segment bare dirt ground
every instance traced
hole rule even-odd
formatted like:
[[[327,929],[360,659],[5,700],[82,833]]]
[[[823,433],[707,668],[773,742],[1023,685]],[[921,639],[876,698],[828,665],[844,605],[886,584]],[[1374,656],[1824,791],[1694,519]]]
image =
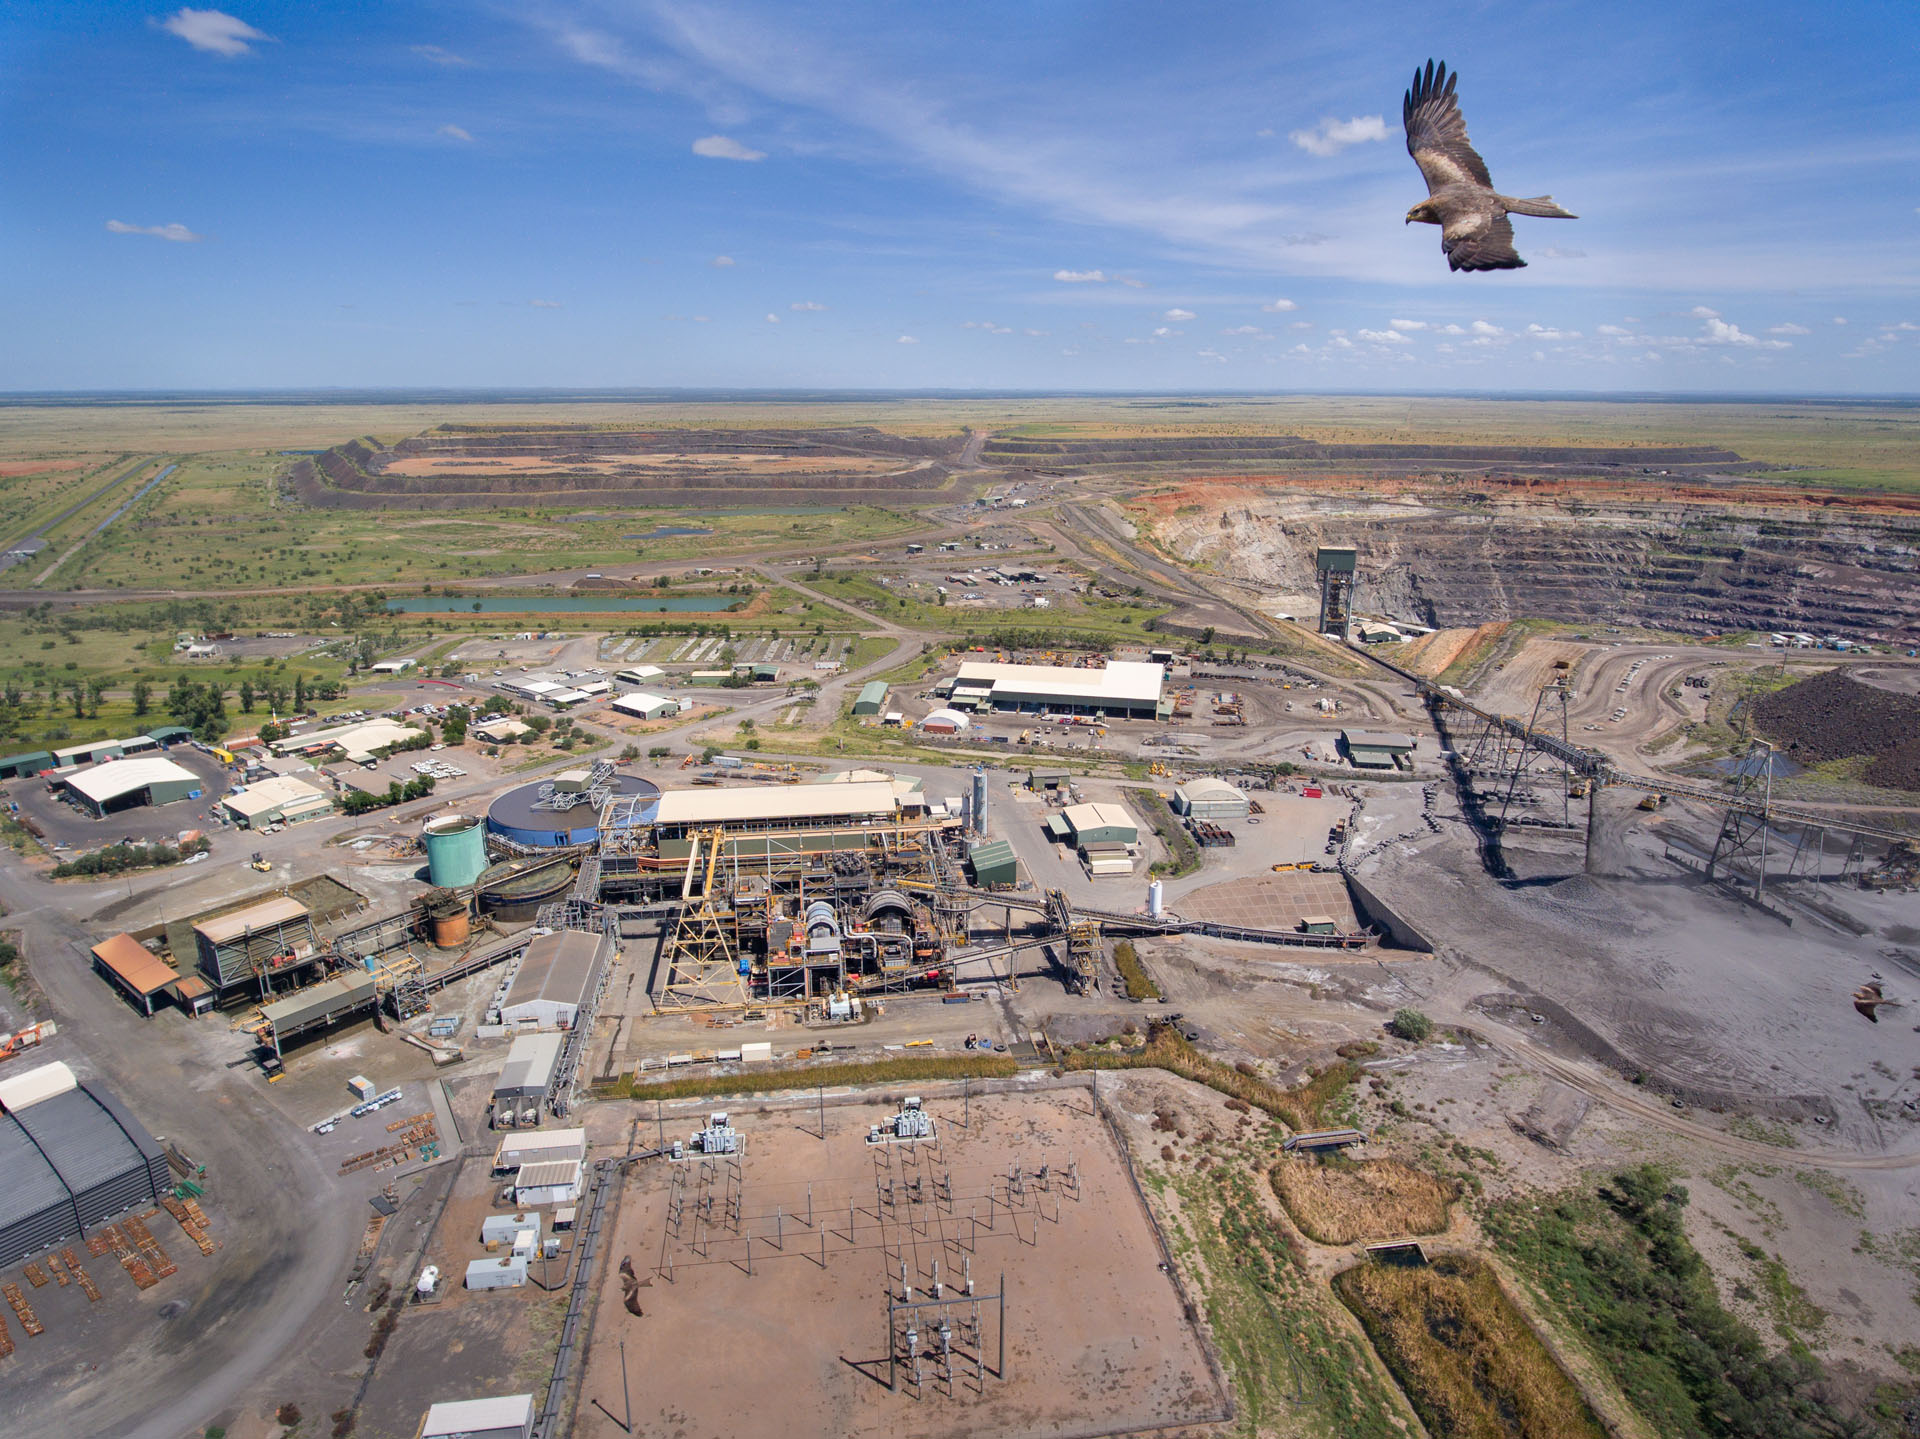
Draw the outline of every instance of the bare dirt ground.
[[[693,464],[707,470],[717,466],[750,466],[765,473],[862,472],[892,471],[910,467],[912,462],[845,456],[796,457],[759,453],[651,453],[601,454],[590,459],[568,460],[530,454],[471,457],[413,456],[385,464],[383,472],[409,476],[448,474],[492,475],[497,474],[580,472],[608,474],[635,469],[662,469]]]
[[[698,1221],[699,1160],[674,1172],[661,1163],[635,1170],[602,1252],[607,1258],[575,1433],[588,1439],[619,1434],[624,1414],[618,1341],[625,1338],[636,1427],[685,1437],[781,1434],[1093,1434],[1187,1422],[1220,1407],[1200,1345],[1158,1260],[1150,1224],[1105,1127],[1089,1113],[1084,1093],[972,1100],[968,1128],[955,1102],[933,1104],[940,1145],[869,1150],[866,1126],[884,1116],[880,1105],[827,1110],[825,1141],[791,1118],[734,1115],[747,1140],[740,1221],[728,1225],[723,1200],[711,1225]],[[962,1283],[969,1258],[977,1292],[993,1292],[1006,1274],[1006,1375],[998,1377],[997,1309],[984,1305],[979,1340],[986,1372],[976,1380],[970,1363],[949,1383],[927,1366],[917,1391],[903,1365],[897,1391],[887,1389],[887,1289],[899,1289],[903,1262],[917,1299],[927,1293],[936,1261],[945,1284]],[[638,1318],[624,1308],[616,1267],[628,1255],[643,1281]],[[684,1174],[688,1199],[677,1239],[664,1227],[674,1173]],[[946,1287],[957,1346],[970,1310],[960,1290]],[[920,1327],[922,1351],[939,1349],[937,1319]],[[876,1173],[895,1182],[895,1204],[877,1198]],[[909,1202],[906,1183],[922,1177],[926,1202]],[[715,1371],[714,1357],[731,1353],[751,1360]],[[932,1200],[940,1176],[950,1179],[951,1201]],[[1010,1166],[1022,1176],[1010,1198]]]

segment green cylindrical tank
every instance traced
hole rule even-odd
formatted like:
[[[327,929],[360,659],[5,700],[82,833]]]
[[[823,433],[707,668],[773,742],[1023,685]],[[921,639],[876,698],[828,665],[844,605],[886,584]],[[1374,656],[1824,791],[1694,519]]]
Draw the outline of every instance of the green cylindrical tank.
[[[429,819],[424,826],[424,840],[431,884],[445,888],[460,889],[473,885],[489,864],[483,824],[477,816],[450,813]]]

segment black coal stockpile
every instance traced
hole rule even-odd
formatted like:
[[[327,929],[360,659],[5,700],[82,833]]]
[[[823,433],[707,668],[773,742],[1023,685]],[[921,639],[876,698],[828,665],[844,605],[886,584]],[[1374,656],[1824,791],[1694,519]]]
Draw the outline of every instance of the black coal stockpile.
[[[1902,695],[1858,683],[1836,668],[1762,698],[1753,707],[1755,727],[1781,745],[1788,756],[1805,765],[1867,754],[1874,758],[1862,776],[1867,783],[1886,788],[1920,791],[1920,697]]]

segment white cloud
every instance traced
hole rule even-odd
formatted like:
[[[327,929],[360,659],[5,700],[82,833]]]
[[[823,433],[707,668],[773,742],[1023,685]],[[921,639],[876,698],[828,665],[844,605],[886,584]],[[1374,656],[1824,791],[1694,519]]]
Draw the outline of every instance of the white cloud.
[[[1298,308],[1296,302],[1285,298],[1281,298],[1261,306],[1262,311],[1268,313],[1282,313],[1294,311]]]
[[[470,60],[436,45],[424,44],[410,47],[413,54],[433,64],[451,67],[464,67],[471,64]]]
[[[1832,320],[1832,324],[1836,326],[1846,326],[1849,322],[1846,317],[1835,316]]]
[[[691,147],[693,153],[702,157],[747,162],[756,162],[765,159],[765,152],[752,149],[729,137],[722,135],[712,135],[695,140]]]
[[[467,143],[472,143],[474,138],[471,133],[462,127],[452,124],[443,124],[436,129],[435,135]]]
[[[1169,321],[1180,322],[1194,320],[1197,316],[1194,312],[1181,308],[1173,308],[1165,311],[1164,318]]]
[[[1475,319],[1470,326],[1471,333],[1477,336],[1485,338],[1494,338],[1504,336],[1506,332],[1500,327],[1482,319]]]
[[[978,330],[997,335],[1009,335],[1014,333],[1011,327],[1001,325],[995,322],[970,320],[962,323],[962,328]]]
[[[1257,138],[1272,138],[1277,132],[1271,127],[1266,127],[1255,132]]]
[[[1805,336],[1813,333],[1808,328],[1789,322],[1767,328],[1769,334]]]
[[[1724,320],[1709,310],[1704,317],[1704,342],[1711,344],[1755,348],[1780,349],[1791,348],[1787,342],[1775,340],[1764,341],[1757,337],[1741,330],[1738,325]]]
[[[534,299],[529,301],[530,307],[544,309],[552,309],[556,310],[564,308],[563,302],[543,299]]]
[[[1907,332],[1920,331],[1920,325],[1910,321],[1902,321],[1894,323],[1884,324],[1880,327],[1886,331],[1903,331]]]
[[[1703,305],[1696,305],[1689,312],[1693,317],[1710,320],[1720,318],[1720,312]]]
[[[1354,144],[1387,140],[1390,133],[1381,115],[1359,116],[1345,121],[1325,118],[1313,130],[1298,130],[1290,132],[1289,138],[1297,146],[1317,156],[1329,157]]]
[[[200,242],[204,237],[177,223],[153,226],[138,226],[111,219],[105,223],[105,228],[110,232],[118,234],[147,235],[178,243]]]
[[[1313,329],[1313,323],[1302,320],[1291,322],[1287,327],[1293,331],[1301,331]]]
[[[1147,288],[1146,282],[1135,277],[1115,277],[1117,283],[1130,288],[1139,289]]]
[[[1219,363],[1227,363],[1227,356],[1211,349],[1204,349],[1197,352],[1197,357]]]
[[[1539,341],[1553,341],[1582,338],[1579,331],[1563,331],[1556,328],[1542,326],[1536,323],[1530,323],[1527,328],[1527,337]]]
[[[1152,333],[1155,338],[1166,338],[1182,334],[1183,332],[1167,326],[1161,326],[1154,329]]]
[[[1623,338],[1628,337],[1633,333],[1625,328],[1609,324],[1602,324],[1597,327],[1597,333],[1613,338]]]
[[[1243,325],[1222,330],[1222,335],[1235,336],[1260,336],[1265,337],[1266,333],[1260,327],[1249,324]]]
[[[713,258],[710,262],[711,266],[717,268],[728,268],[736,266],[736,261],[728,255],[720,255]]]
[[[1343,335],[1336,335],[1331,342],[1332,346],[1342,349],[1350,349],[1354,348],[1352,341]]]
[[[1545,258],[1576,260],[1587,258],[1587,251],[1563,247],[1549,246],[1537,252]]]
[[[195,49],[229,58],[251,53],[251,42],[273,38],[235,17],[220,11],[183,8],[158,23],[162,29],[185,41]]]
[[[768,312],[765,316],[765,322],[771,324],[777,324],[781,323],[780,317],[776,313]]]
[[[1404,334],[1394,330],[1376,330],[1364,328],[1357,331],[1360,338],[1376,344],[1391,345],[1397,344],[1402,345],[1411,343]]]
[[[1456,324],[1450,323],[1437,328],[1436,333],[1451,336],[1459,336],[1468,333],[1464,328]]]
[[[1309,347],[1303,343],[1298,343],[1287,353],[1298,355],[1306,356],[1312,353]]]
[[[1109,278],[1102,270],[1075,271],[1077,270],[1060,269],[1055,272],[1053,277],[1057,282],[1068,283],[1105,283]]]
[[[1049,337],[1050,331],[1032,328],[1026,328],[1023,333],[1029,337]]]
[[[710,322],[710,317],[706,315],[696,314],[692,318],[695,323],[705,324]]]
[[[789,309],[795,312],[825,312],[829,307],[822,303],[811,301],[799,301],[790,304]]]
[[[1411,332],[1424,330],[1428,328],[1427,322],[1395,318],[1389,320],[1389,327],[1395,331]]]
[[[910,335],[902,334],[897,339],[896,343],[903,345],[914,345],[920,343],[916,337]]]

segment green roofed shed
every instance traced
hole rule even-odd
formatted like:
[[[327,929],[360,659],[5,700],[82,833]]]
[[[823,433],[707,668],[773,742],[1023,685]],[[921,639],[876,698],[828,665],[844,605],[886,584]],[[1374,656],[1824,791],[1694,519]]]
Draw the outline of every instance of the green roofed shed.
[[[1004,839],[973,844],[968,856],[976,885],[1010,885],[1017,882],[1018,862],[1011,844]]]
[[[41,750],[11,755],[0,759],[0,779],[36,774],[55,765],[55,758],[52,752]]]
[[[873,680],[863,686],[854,704],[853,713],[855,717],[876,716],[883,712],[890,689],[884,680]]]

